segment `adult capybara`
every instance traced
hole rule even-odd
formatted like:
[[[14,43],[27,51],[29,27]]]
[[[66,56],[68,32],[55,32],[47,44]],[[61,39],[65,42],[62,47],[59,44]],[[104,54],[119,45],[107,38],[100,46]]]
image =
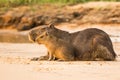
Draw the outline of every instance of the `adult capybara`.
[[[35,42],[36,37],[46,31],[46,30],[51,34],[57,37],[58,38],[63,39],[65,41],[70,43],[74,47],[76,52],[75,55],[76,59],[81,60],[107,60],[111,61],[115,60],[116,56],[115,52],[114,52],[112,43],[108,35],[108,34],[103,31],[99,29],[94,28],[90,28],[80,31],[72,33],[55,28],[54,25],[49,25],[51,26],[47,26],[42,28],[33,29],[29,34],[31,40]],[[41,59],[45,59],[48,58],[48,54],[47,56],[41,57]]]
[[[47,48],[49,52],[49,59],[47,60],[55,60],[56,58],[63,61],[71,61],[75,60],[75,56],[73,55],[75,55],[75,51],[73,46],[67,42],[65,41],[63,40],[65,39],[58,38],[55,36],[51,34],[48,33],[50,32],[45,31],[45,32],[41,34],[36,38],[36,42],[38,42],[40,44],[44,44]]]

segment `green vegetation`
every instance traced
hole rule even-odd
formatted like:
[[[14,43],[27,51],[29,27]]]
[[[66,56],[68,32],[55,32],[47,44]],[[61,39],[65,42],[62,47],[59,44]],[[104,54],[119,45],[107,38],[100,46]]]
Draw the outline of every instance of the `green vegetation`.
[[[59,3],[57,4],[72,4],[81,3],[93,1],[120,1],[120,0],[0,0],[0,7],[8,6],[6,7],[10,6],[14,6],[25,5],[38,4],[45,4],[50,3],[55,4]]]

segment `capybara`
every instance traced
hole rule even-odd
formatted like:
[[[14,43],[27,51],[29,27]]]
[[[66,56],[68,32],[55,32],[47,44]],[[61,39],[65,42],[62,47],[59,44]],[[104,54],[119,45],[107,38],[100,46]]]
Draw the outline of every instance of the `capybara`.
[[[58,38],[55,36],[51,34],[48,34],[50,33],[46,31],[46,32],[43,33],[38,36],[37,37],[35,41],[39,43],[40,44],[44,44],[47,48],[49,52],[49,59],[47,60],[55,60],[57,57],[58,60],[67,61],[71,61],[75,60],[75,56],[74,58],[75,52],[74,47],[70,44],[67,42],[63,40],[65,39]]]
[[[102,30],[95,28],[90,28],[80,31],[72,33],[69,33],[69,32],[58,29],[55,27],[53,26],[55,25],[52,25],[48,26],[40,28],[34,29],[31,31],[30,31],[29,35],[31,40],[35,42],[35,40],[37,37],[39,35],[45,32],[46,32],[46,30],[51,34],[67,42],[72,45],[75,49],[76,53],[75,54],[76,59],[81,60],[98,60],[98,61],[100,60],[111,61],[115,60],[116,56],[116,54],[113,49],[113,46],[108,34]],[[47,59],[48,57],[48,55],[45,56],[40,58],[41,59]]]

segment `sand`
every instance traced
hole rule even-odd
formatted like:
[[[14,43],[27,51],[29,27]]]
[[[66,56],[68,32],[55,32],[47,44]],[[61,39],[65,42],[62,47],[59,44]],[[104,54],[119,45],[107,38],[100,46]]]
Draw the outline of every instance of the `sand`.
[[[6,43],[0,43],[0,71],[1,77],[0,75],[0,80],[120,80],[120,75],[119,77],[120,71],[120,56],[119,56],[118,56],[116,61],[71,61],[67,62],[49,61],[31,61],[30,59],[34,57],[38,57],[46,54],[46,48],[42,45],[34,44],[30,43],[26,44]],[[120,55],[120,43],[114,43],[115,49],[118,55]]]

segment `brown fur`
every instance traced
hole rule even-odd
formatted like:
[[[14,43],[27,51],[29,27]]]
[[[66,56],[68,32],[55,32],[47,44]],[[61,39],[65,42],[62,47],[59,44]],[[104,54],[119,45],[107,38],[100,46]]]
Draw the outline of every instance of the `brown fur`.
[[[59,59],[60,60],[69,61],[76,60],[74,58],[75,50],[74,52],[74,47],[70,44],[67,42],[52,35],[47,32],[45,32],[43,33],[36,38],[36,42],[38,42],[40,44],[44,44],[47,48],[49,52],[49,59],[47,60],[55,60],[55,58]]]
[[[32,33],[28,35],[30,35],[30,36],[35,38],[38,36],[32,36],[31,34],[35,34],[37,35],[41,34],[46,31],[47,31],[51,34],[67,42],[72,45],[75,49],[76,53],[75,52],[75,57],[79,60],[115,60],[116,56],[115,52],[114,52],[112,43],[108,35],[108,34],[103,31],[99,29],[93,28],[86,29],[82,31],[80,31],[73,33],[69,33],[65,31],[63,31],[54,27],[54,25],[50,25],[49,27],[39,28],[41,29],[35,29],[30,32]],[[48,56],[44,56],[45,59]],[[38,32],[40,33],[37,33]]]

